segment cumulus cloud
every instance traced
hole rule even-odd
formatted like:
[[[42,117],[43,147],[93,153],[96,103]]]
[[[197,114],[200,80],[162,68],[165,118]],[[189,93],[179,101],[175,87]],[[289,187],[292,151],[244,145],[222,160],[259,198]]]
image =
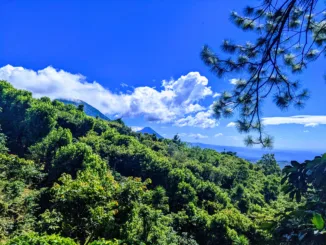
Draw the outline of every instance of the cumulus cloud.
[[[209,136],[205,135],[198,133],[197,134],[193,133],[188,134],[186,133],[179,133],[178,135],[181,137],[188,137],[197,139],[201,139],[208,138],[208,137]]]
[[[183,118],[176,120],[175,125],[179,127],[189,126],[194,127],[208,128],[212,128],[219,125],[215,118],[213,118],[212,113],[213,112],[209,110],[207,111],[201,111],[194,115],[190,115],[184,118]]]
[[[291,124],[295,124],[304,125],[304,127],[315,127],[322,124],[326,124],[326,116],[322,115],[318,116],[314,115],[296,115],[298,116],[282,117],[268,117],[262,118],[262,123],[265,125],[276,125]],[[237,123],[233,122],[231,122],[226,126],[229,127],[235,127]]]
[[[229,80],[230,84],[234,84],[232,85],[238,84],[236,83],[240,80],[236,78],[233,78]]]
[[[226,127],[235,127],[236,125],[236,123],[235,122],[231,122],[229,123],[228,123]]]
[[[314,127],[321,124],[326,124],[326,116],[320,115],[322,116],[310,115],[297,115],[299,116],[281,117],[269,117],[263,118],[263,124],[266,125],[272,125],[291,124],[298,124],[303,125],[306,127]]]
[[[213,99],[214,98],[221,96],[221,93],[214,93],[213,95]]]
[[[0,79],[7,80],[17,88],[31,91],[35,97],[39,97],[46,96],[52,99],[60,98],[69,99],[80,99],[90,104],[109,116],[122,118],[142,116],[149,121],[154,121],[164,123],[169,123],[177,121],[176,125],[185,126],[187,123],[194,126],[206,128],[216,124],[215,118],[213,119],[199,102],[208,96],[213,96],[213,92],[208,85],[208,80],[198,72],[191,72],[175,80],[163,81],[162,86],[160,90],[146,86],[135,88],[127,93],[115,93],[105,88],[96,81],[88,82],[84,76],[80,74],[74,74],[61,70],[57,70],[49,66],[44,69],[36,71],[20,67],[15,67],[8,65],[0,68]],[[126,84],[120,84],[124,88]]]
[[[308,123],[303,126],[305,127],[315,127],[319,125],[319,123]]]
[[[197,139],[201,139],[208,138],[208,136],[207,135],[203,135],[199,133],[195,134],[189,134],[189,138],[190,137]]]
[[[132,126],[130,127],[132,131],[136,132],[141,130],[144,128],[142,127],[136,126]]]
[[[218,133],[213,136],[215,137],[219,137],[223,136],[223,133]]]

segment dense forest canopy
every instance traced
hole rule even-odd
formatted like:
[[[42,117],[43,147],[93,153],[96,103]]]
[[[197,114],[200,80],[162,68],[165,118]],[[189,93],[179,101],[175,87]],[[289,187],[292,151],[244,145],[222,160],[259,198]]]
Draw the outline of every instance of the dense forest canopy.
[[[294,162],[286,170],[283,177],[273,155],[266,155],[255,165],[234,155],[196,147],[189,147],[177,136],[172,139],[159,139],[154,135],[135,133],[120,120],[110,121],[87,116],[82,108],[46,98],[34,99],[30,92],[15,89],[5,81],[0,81],[0,122],[2,130],[0,141],[0,242],[6,244],[190,244],[279,244],[283,242],[287,244],[313,244],[320,244],[324,241],[325,193],[324,175],[320,175],[325,169],[325,157],[301,164]]]
[[[213,106],[216,117],[229,117],[238,112],[237,127],[241,133],[256,132],[258,136],[254,137],[250,135],[244,140],[247,145],[259,144],[265,147],[271,147],[273,143],[273,137],[267,134],[264,130],[261,114],[264,101],[271,96],[276,106],[283,110],[293,106],[301,110],[310,95],[308,90],[302,87],[296,75],[306,69],[310,63],[326,54],[326,7],[324,1],[312,0],[259,0],[256,5],[247,6],[244,10],[242,15],[234,11],[231,14],[231,20],[236,26],[245,31],[252,33],[256,37],[252,42],[239,43],[226,39],[221,45],[224,55],[215,52],[207,45],[202,50],[201,57],[205,64],[210,67],[212,72],[220,77],[229,74],[241,76],[234,81],[234,88],[231,92],[225,91],[221,97]]]

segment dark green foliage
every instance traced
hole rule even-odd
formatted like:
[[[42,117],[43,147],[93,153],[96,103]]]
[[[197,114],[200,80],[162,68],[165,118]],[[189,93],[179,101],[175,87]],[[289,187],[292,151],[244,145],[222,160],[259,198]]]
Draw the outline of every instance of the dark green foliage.
[[[265,154],[261,157],[263,158],[256,163],[259,168],[261,168],[265,175],[281,175],[281,170],[274,157],[274,154]]]
[[[84,111],[84,106],[85,105],[81,104],[79,105],[78,105],[77,109],[80,111]]]
[[[45,136],[55,127],[56,123],[56,112],[54,106],[49,102],[40,102],[38,101],[33,104],[31,108],[26,111],[26,118],[24,124],[26,131],[26,135],[25,144],[29,146],[30,145],[38,141]]]
[[[235,156],[238,154],[236,152],[228,151],[227,152],[225,151],[223,152],[222,153],[222,154],[226,154],[231,156]]]
[[[11,235],[21,234],[19,233],[33,229],[36,219],[35,214],[37,210],[38,191],[34,188],[42,179],[44,175],[43,175],[38,167],[31,161],[21,159],[15,156],[4,154],[0,154],[0,230],[0,240],[1,240]]]
[[[32,95],[30,92],[19,90],[14,89],[10,84],[4,81],[0,81],[0,106],[1,110],[0,115],[0,124],[8,140],[7,144],[9,149],[19,155],[24,154],[25,148],[23,141],[26,134],[26,130],[24,122],[26,117],[27,109],[31,108],[32,100]]]
[[[300,241],[304,244],[323,244],[326,238],[325,233],[325,225],[324,220],[326,216],[326,183],[325,179],[326,157],[325,153],[322,157],[317,157],[313,160],[309,161],[308,160],[301,164],[295,161],[291,161],[291,166],[287,166],[283,169],[284,175],[282,182],[285,183],[284,189],[285,193],[289,194],[289,197],[299,203],[299,207],[295,210],[290,209],[283,218],[282,225],[278,227],[278,232],[282,235],[288,233],[287,240],[293,244],[294,244]]]
[[[76,175],[78,170],[82,169],[85,159],[89,157],[91,153],[91,148],[86,145],[82,143],[73,143],[75,144],[70,144],[66,146],[61,147],[56,153],[52,161],[52,165],[49,170],[49,178],[52,180],[59,178],[62,173],[66,173],[71,174],[74,178]]]
[[[291,197],[301,196],[308,202],[297,205],[280,193],[280,170],[272,155],[265,155],[256,165],[239,158],[233,153],[219,153],[213,150],[190,147],[177,136],[170,140],[132,132],[121,120],[109,121],[89,117],[79,108],[46,98],[33,99],[29,93],[15,89],[5,82],[0,82],[0,102],[5,113],[0,113],[0,121],[3,125],[3,134],[0,138],[0,241],[6,244],[111,244],[181,245],[246,244],[274,244],[283,241],[282,234],[300,234],[300,224],[309,224],[315,238],[323,236],[325,212],[324,206],[316,202],[324,199],[324,194],[313,195],[311,203],[307,192],[311,187],[317,193],[324,193],[324,183],[318,173],[323,170],[324,158],[318,158],[304,165],[294,163],[286,177]],[[307,209],[307,204],[313,212],[299,217],[294,215],[294,208]],[[9,123],[8,118],[12,118],[12,113],[17,113],[17,121]],[[309,167],[309,171],[303,170]],[[311,178],[308,172],[313,174]]]
[[[63,107],[63,110],[58,111],[58,117],[57,122],[60,127],[69,129],[74,137],[78,137],[86,135],[86,133],[92,129],[94,125],[94,119],[85,115],[82,111],[78,110],[73,106],[72,105],[68,105]]]
[[[62,129],[61,127],[57,129],[54,129],[45,137],[39,142],[34,145],[32,145],[29,149],[31,159],[40,164],[44,164],[45,171],[51,168],[51,162],[55,155],[57,150],[62,147],[72,143],[72,135],[69,129]]]
[[[93,130],[100,135],[101,134],[107,130],[109,129],[108,122],[104,120],[96,120],[94,125]]]
[[[8,152],[8,148],[6,146],[7,141],[6,140],[6,136],[2,133],[0,133],[0,153],[4,153]]]

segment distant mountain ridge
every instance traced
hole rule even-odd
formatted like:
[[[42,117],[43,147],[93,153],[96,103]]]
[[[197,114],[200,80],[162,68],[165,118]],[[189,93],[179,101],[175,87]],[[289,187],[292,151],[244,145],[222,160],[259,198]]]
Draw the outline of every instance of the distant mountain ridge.
[[[216,150],[218,152],[228,152],[226,151],[236,152],[239,157],[247,160],[248,161],[255,162],[261,159],[264,153],[265,154],[271,153],[275,155],[275,158],[281,167],[283,167],[289,163],[294,160],[301,162],[308,160],[314,159],[314,157],[322,154],[323,152],[303,150],[285,149],[271,149],[273,150],[266,149],[254,148],[235,146],[225,146],[221,145],[207,144],[196,142],[185,142],[191,146]],[[142,130],[136,131],[145,134],[153,134],[157,136],[157,138],[164,138],[150,127],[144,127]]]
[[[63,99],[55,99],[57,100],[64,103],[65,104],[69,104],[73,105],[77,107],[81,104],[84,105],[84,111],[88,116],[97,117],[97,116],[102,119],[106,120],[110,120],[107,116],[100,112],[99,110],[85,102],[81,100]]]
[[[236,152],[238,157],[254,162],[260,159],[263,154],[272,153],[275,155],[275,159],[277,160],[281,167],[283,167],[282,165],[286,164],[293,160],[301,162],[314,159],[314,157],[322,154],[322,152],[316,152],[304,150],[280,149],[271,149],[273,150],[254,148],[244,147],[228,146],[214,145],[210,144],[196,143],[192,143],[188,142],[189,145],[193,146],[197,146],[201,148],[206,148],[215,150],[219,152],[229,151]]]
[[[154,130],[152,128],[148,127],[144,127],[144,128],[138,131],[137,132],[145,134],[149,134],[156,135],[156,137],[160,139],[160,138],[164,138]]]

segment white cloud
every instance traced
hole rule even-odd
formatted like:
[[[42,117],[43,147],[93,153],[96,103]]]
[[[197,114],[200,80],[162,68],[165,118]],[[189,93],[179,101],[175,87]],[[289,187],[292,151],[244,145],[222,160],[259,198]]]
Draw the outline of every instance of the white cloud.
[[[263,124],[266,125],[272,125],[291,124],[298,124],[303,125],[306,127],[314,127],[321,124],[326,124],[326,116],[320,115],[322,116],[308,115],[297,115],[299,116],[283,117],[269,117],[263,118]]]
[[[205,107],[202,106],[198,104],[190,104],[190,105],[185,108],[184,107],[185,111],[186,114],[196,112],[205,110]]]
[[[305,127],[315,127],[319,125],[319,123],[308,123],[303,126]]]
[[[189,137],[197,139],[201,139],[208,138],[208,137],[209,136],[205,135],[198,133],[197,134],[193,133],[188,134],[186,133],[179,133],[178,136],[183,137]]]
[[[213,98],[215,98],[221,96],[221,93],[214,93]]]
[[[199,112],[195,115],[194,116],[192,115],[187,116],[187,117],[176,120],[175,125],[179,127],[189,126],[192,127],[208,128],[212,128],[216,126],[218,126],[218,124],[217,120],[212,117],[212,111],[209,110],[204,112],[203,111]]]
[[[136,132],[141,130],[144,128],[142,127],[136,126],[132,126],[130,127],[132,131]]]
[[[189,134],[189,138],[190,137],[197,139],[201,139],[208,138],[208,136],[207,135],[203,135],[199,133],[195,134]]]
[[[214,137],[218,137],[223,136],[223,133],[218,133],[214,135]]]
[[[182,76],[176,80],[167,81],[163,80],[162,86],[168,91],[174,91],[174,98],[173,103],[178,104],[182,104],[186,102],[186,104],[190,104],[194,102],[198,101],[209,95],[212,95],[213,93],[210,87],[207,87],[208,81],[206,77],[200,75],[199,72],[189,72],[186,76]]]
[[[228,123],[226,127],[235,127],[236,125],[236,123],[235,122],[231,122],[229,123]]]
[[[168,123],[177,121],[176,125],[184,126],[188,124],[193,126],[206,128],[216,126],[216,121],[206,112],[202,112],[206,109],[198,103],[207,96],[213,96],[213,92],[208,85],[208,80],[198,72],[190,72],[186,75],[179,78],[177,80],[163,81],[161,90],[145,86],[141,87],[137,87],[127,93],[115,93],[105,88],[96,81],[88,82],[84,76],[80,74],[74,74],[61,70],[57,70],[50,66],[38,71],[31,70],[21,67],[15,67],[8,65],[0,68],[0,79],[6,80],[13,84],[14,87],[31,91],[35,97],[39,97],[46,96],[51,98],[80,99],[90,104],[109,116],[122,118],[142,116],[149,121]],[[197,113],[192,117],[192,113]],[[120,85],[124,87],[125,83]]]
[[[296,115],[298,116],[282,117],[266,117],[262,119],[263,124],[266,125],[274,125],[291,124],[295,124],[304,125],[304,127],[315,127],[322,124],[326,124],[326,116],[320,115],[322,116],[308,115]],[[233,122],[231,122],[226,126],[229,127],[235,127],[237,123]]]
[[[179,133],[178,136],[182,137],[186,137],[188,135],[185,133]]]
[[[302,132],[306,133],[309,133],[309,130],[305,130]]]
[[[238,84],[236,83],[240,80],[236,78],[233,78],[229,80],[230,84],[234,84],[232,85]]]

